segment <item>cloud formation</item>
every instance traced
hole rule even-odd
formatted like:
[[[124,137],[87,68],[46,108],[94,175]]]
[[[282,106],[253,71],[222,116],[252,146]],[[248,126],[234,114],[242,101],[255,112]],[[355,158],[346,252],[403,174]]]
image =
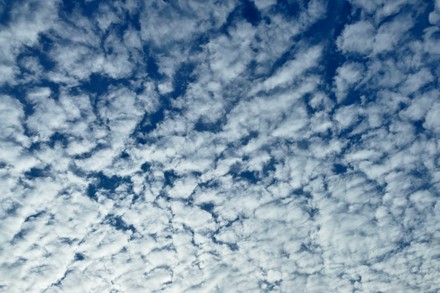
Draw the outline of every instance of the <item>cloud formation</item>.
[[[438,292],[439,272],[440,119],[439,80],[439,2],[421,4],[417,1],[261,1],[161,1],[154,3],[134,0],[120,1],[36,1],[0,2],[0,164],[0,292],[293,292]]]

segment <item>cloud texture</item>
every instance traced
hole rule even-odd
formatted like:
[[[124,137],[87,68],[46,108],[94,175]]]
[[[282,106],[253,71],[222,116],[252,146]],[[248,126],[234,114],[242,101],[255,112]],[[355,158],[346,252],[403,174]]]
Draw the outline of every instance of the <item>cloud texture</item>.
[[[436,292],[440,291],[440,100],[439,94],[440,24],[439,1],[324,1],[136,1],[19,1],[0,1],[0,275],[0,292]]]

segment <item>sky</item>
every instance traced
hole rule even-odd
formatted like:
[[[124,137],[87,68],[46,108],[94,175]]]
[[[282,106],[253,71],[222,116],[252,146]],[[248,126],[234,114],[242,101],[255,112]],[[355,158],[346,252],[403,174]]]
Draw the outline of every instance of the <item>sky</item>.
[[[0,0],[0,292],[180,292],[440,292],[440,0],[223,0],[152,1],[130,0],[104,1],[93,0]]]

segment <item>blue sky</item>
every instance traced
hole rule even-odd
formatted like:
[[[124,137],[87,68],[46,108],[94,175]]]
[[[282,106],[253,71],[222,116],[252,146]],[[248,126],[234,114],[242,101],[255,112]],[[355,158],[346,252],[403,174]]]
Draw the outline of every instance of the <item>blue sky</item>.
[[[118,1],[0,0],[0,231],[0,292],[438,292],[440,288],[440,102],[439,95],[440,1],[398,0],[338,0],[156,1],[122,0]]]

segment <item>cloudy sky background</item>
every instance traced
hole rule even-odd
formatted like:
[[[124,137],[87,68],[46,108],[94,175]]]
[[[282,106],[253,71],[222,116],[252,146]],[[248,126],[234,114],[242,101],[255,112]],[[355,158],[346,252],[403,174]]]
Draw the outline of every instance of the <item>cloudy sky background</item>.
[[[440,104],[439,94],[440,58],[440,0],[327,1],[323,0],[188,1],[0,0],[0,292],[438,292],[440,288]]]

